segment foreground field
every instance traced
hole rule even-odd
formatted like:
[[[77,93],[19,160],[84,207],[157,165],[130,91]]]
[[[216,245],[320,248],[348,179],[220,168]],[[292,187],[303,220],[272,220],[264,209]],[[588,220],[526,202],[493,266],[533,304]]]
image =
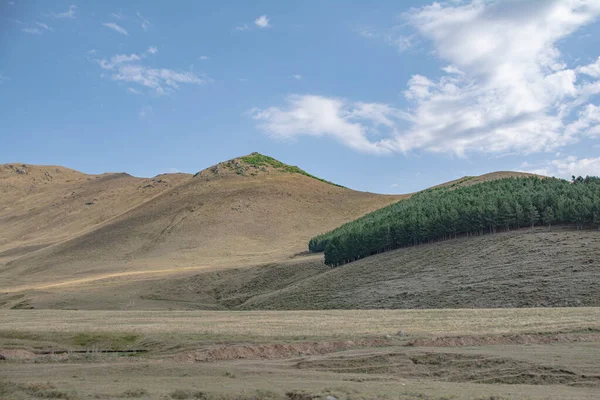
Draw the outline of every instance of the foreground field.
[[[340,399],[381,398],[404,399],[593,399],[600,388],[600,308],[548,308],[540,309],[422,310],[255,312],[186,312],[15,310],[0,310],[0,359],[0,399],[57,398],[78,399],[95,398],[188,399],[197,398],[250,399],[325,399],[328,395]]]

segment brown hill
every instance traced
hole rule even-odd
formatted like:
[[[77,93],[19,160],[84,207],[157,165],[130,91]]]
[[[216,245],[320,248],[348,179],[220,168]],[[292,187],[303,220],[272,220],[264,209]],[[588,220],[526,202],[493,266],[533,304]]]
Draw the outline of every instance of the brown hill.
[[[3,287],[27,287],[67,280],[127,273],[142,274],[155,270],[177,271],[202,268],[249,265],[284,259],[304,250],[310,237],[402,198],[403,196],[378,195],[350,190],[316,179],[299,169],[257,154],[252,154],[211,167],[193,176],[165,176],[167,183],[159,187],[145,188],[153,182],[125,175],[89,176],[69,170],[74,177],[54,186],[37,181],[36,185],[20,182],[28,191],[18,209],[5,205],[0,217],[20,229],[4,240],[5,267],[0,266]],[[27,253],[37,243],[48,247]],[[43,199],[33,206],[31,199]]]
[[[86,302],[86,308],[101,308],[109,295],[127,302],[143,289],[142,281],[158,282],[204,271],[273,263],[296,264],[308,259],[320,263],[320,255],[304,256],[308,239],[410,195],[383,195],[354,191],[317,178],[297,168],[256,153],[212,166],[196,174],[164,174],[151,179],[133,177],[125,174],[88,175],[62,167],[9,164],[0,166],[0,224],[3,228],[0,238],[0,292],[13,294],[25,290],[35,290],[28,298],[76,296],[77,302],[63,302],[76,306]],[[466,177],[445,185],[453,187],[522,174],[505,172],[475,177]],[[111,283],[112,290],[105,291],[102,286]],[[90,294],[93,290],[102,292],[96,298]],[[6,301],[5,306],[15,305],[15,301]],[[122,286],[129,292],[118,292]]]
[[[26,253],[74,237],[83,232],[115,217],[189,178],[189,174],[171,174],[158,176],[152,179],[136,178],[124,173],[108,173],[100,175],[89,175],[67,168],[56,166],[41,166],[21,164],[0,164],[0,254],[0,263],[9,261]]]

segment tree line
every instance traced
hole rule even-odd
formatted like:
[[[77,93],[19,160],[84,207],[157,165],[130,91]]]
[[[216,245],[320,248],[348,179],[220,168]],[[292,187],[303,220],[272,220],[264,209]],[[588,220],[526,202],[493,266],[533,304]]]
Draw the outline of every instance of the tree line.
[[[454,189],[438,188],[421,192],[409,198],[378,210],[311,239],[309,243],[309,250],[313,252],[325,251],[325,264],[337,266],[372,255],[394,249],[464,236],[481,235],[538,225],[573,224],[577,229],[594,228],[600,229],[600,177],[573,177],[571,182],[562,179],[533,177],[507,178]]]

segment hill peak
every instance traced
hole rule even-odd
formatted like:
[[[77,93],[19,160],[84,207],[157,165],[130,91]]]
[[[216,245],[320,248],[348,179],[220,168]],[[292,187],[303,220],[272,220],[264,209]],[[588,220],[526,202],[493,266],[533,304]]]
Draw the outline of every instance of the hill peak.
[[[298,167],[286,164],[272,157],[257,152],[253,152],[247,155],[234,158],[220,163],[199,172],[193,176],[211,177],[232,175],[247,176],[256,176],[274,173],[280,173],[299,174],[336,186],[341,186],[310,174]]]

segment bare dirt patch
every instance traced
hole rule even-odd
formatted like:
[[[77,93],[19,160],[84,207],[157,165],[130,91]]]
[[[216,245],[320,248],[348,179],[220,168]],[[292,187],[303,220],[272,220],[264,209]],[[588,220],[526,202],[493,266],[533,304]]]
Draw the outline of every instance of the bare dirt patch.
[[[333,341],[307,342],[287,344],[265,344],[227,345],[219,346],[208,349],[197,350],[178,354],[173,358],[179,362],[201,362],[225,360],[248,359],[282,359],[303,356],[332,353],[339,351],[362,347],[381,347],[390,345],[389,340],[379,339],[349,341]]]
[[[0,349],[0,360],[29,360],[34,359],[38,356],[34,353],[26,350],[20,349]]]

